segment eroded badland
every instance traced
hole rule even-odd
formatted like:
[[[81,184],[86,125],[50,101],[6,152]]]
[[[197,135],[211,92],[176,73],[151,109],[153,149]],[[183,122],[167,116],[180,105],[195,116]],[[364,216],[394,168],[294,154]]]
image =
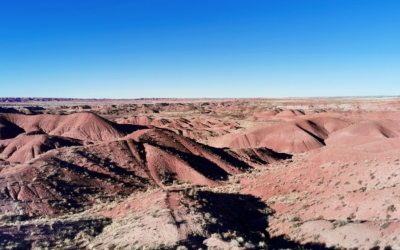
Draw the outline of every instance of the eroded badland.
[[[258,249],[400,249],[400,98],[257,99],[194,100],[165,99],[119,100],[36,99],[1,98],[0,116],[0,249]]]

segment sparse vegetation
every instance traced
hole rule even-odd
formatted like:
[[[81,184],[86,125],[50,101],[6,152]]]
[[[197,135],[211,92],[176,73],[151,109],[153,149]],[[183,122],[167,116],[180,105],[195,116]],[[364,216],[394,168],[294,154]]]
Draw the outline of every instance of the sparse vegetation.
[[[330,144],[335,139],[341,144],[340,131],[325,141],[326,136],[325,119],[334,125],[347,126],[369,124],[369,120],[355,122],[350,114],[340,123],[328,115],[331,109],[315,107],[298,111],[305,113],[317,110],[324,113],[323,119],[317,114],[300,117],[325,136],[318,142],[318,149],[301,152],[278,153],[262,146],[243,149],[242,144],[232,149],[210,147],[224,136],[244,134],[256,127],[280,128],[293,123],[315,136],[321,136],[292,117],[288,120],[282,118],[256,117],[261,112],[272,111],[278,113],[283,111],[288,103],[276,99],[273,104],[265,102],[211,102],[206,105],[170,104],[127,104],[127,111],[110,106],[101,111],[109,120],[125,122],[121,126],[105,122],[110,131],[116,131],[114,137],[102,137],[102,130],[85,134],[79,129],[66,135],[93,137],[76,141],[77,146],[53,148],[26,161],[10,162],[0,159],[0,176],[4,185],[0,185],[1,212],[0,223],[0,248],[88,249],[124,249],[127,245],[138,248],[146,246],[150,249],[207,249],[203,242],[209,238],[234,248],[257,249],[272,247],[277,238],[292,248],[309,249],[299,244],[322,244],[331,225],[338,232],[356,227],[361,228],[368,226],[384,234],[395,228],[396,218],[395,188],[398,183],[399,172],[395,167],[400,160],[384,158],[378,153],[364,154],[375,159],[363,159],[358,154],[364,145],[352,147]],[[139,116],[150,124],[162,124],[136,133],[128,121],[138,122]],[[350,244],[361,246],[380,245],[392,239],[382,235],[378,244],[375,237]],[[223,109],[238,108],[242,114],[231,114]],[[112,218],[112,222],[94,223],[98,218]],[[351,237],[345,235],[337,244],[346,244]],[[7,150],[8,142],[0,142],[1,151]],[[268,146],[287,137],[285,132]],[[340,157],[332,158],[333,149],[341,153]],[[182,233],[189,241],[177,241]],[[378,206],[380,213],[369,216]],[[333,216],[349,217],[332,221]],[[37,239],[46,232],[47,239]],[[328,100],[343,105],[341,100]],[[200,111],[203,115],[201,119],[196,118]],[[299,127],[287,126],[297,131]],[[349,223],[359,223],[344,228]],[[172,110],[179,107],[186,111]],[[314,230],[317,224],[321,231]],[[274,216],[272,208],[278,210]],[[5,236],[7,243],[1,242]],[[342,108],[338,112],[347,112]],[[70,126],[76,126],[77,120]],[[19,174],[18,169],[25,169]],[[270,137],[274,132],[268,131]]]
[[[340,227],[347,225],[349,222],[347,219],[339,219],[335,220],[332,224],[333,228]]]

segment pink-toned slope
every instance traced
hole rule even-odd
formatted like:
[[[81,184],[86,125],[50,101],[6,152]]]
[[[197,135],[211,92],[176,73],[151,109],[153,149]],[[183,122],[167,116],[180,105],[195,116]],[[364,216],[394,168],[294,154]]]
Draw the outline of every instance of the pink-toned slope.
[[[213,145],[219,147],[242,148],[247,148],[266,147],[278,152],[303,152],[315,149],[324,146],[324,141],[328,136],[330,132],[348,125],[344,122],[334,118],[315,118],[312,120],[298,119],[294,121],[287,122],[267,127],[261,127],[244,134],[229,134],[215,140]]]
[[[299,116],[304,115],[304,113],[298,110],[294,110],[288,109],[289,110],[284,110],[275,115],[275,116],[280,117],[288,117]]]
[[[124,118],[119,118],[115,120],[116,123],[121,124],[128,124],[137,125],[148,126],[152,124],[150,123],[154,120],[147,116],[132,116],[134,117]]]
[[[391,120],[386,120],[382,121],[372,121],[363,123],[359,123],[351,125],[345,128],[332,133],[326,141],[326,145],[347,146],[355,146],[386,138],[395,138],[400,137],[400,122]]]
[[[21,128],[26,132],[41,130],[48,134],[74,138],[82,140],[90,140],[94,141],[111,140],[123,137],[127,133],[122,129],[121,125],[115,124],[96,115],[95,114],[83,112],[84,113],[77,113],[69,115],[32,115],[32,116],[17,114],[1,114],[0,117]]]
[[[0,158],[5,159],[11,162],[24,162],[32,159],[41,154],[50,150],[62,147],[78,146],[83,144],[80,140],[69,138],[57,136],[53,136],[42,134],[37,135],[19,135],[17,138],[0,141],[0,145],[3,145],[3,149],[0,153]]]

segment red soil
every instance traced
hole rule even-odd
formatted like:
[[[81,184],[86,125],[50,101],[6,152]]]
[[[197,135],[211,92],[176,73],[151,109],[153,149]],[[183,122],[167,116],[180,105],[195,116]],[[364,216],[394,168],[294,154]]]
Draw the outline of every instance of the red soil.
[[[41,130],[50,135],[55,135],[73,138],[83,140],[99,141],[116,139],[122,137],[126,134],[122,127],[96,115],[91,113],[78,113],[64,116],[56,115],[38,115],[30,116],[18,114],[0,114],[0,120],[7,130],[15,131],[18,128],[22,129],[17,132],[29,132]],[[9,138],[16,137],[15,133],[14,133],[7,137]]]
[[[153,120],[149,117],[145,116],[136,117],[138,116],[132,116],[134,117],[124,118],[120,118],[115,120],[116,123],[121,124],[127,124],[140,125],[147,126],[151,125],[152,121]]]
[[[0,117],[0,249],[40,249],[112,249],[129,247],[145,249],[197,249],[201,248],[240,249],[318,249],[323,243],[327,247],[370,249],[376,247],[397,249],[400,232],[400,195],[400,123],[397,100],[382,102],[363,100],[291,100],[275,99],[271,101],[207,101],[187,103],[117,103],[65,104],[54,109],[35,107],[8,109]],[[24,115],[17,112],[35,113],[40,112],[54,114]],[[94,113],[83,112],[67,115],[53,115],[88,110]]]
[[[219,147],[243,148],[266,147],[278,152],[297,152],[303,152],[319,148],[324,146],[324,141],[330,133],[347,126],[347,123],[341,120],[334,118],[314,118],[309,120],[299,119],[292,121],[266,127],[261,127],[243,134],[229,134],[215,141],[212,145]]]
[[[0,141],[0,150],[0,158],[7,160],[11,162],[25,162],[34,158],[50,150],[62,147],[68,147],[82,145],[82,142],[78,140],[70,138],[57,136],[52,136],[44,134],[34,135],[27,135],[21,134],[14,139],[11,139]]]
[[[291,109],[282,111],[275,115],[278,117],[286,117],[299,116],[304,115],[304,113],[298,110],[289,110]]]

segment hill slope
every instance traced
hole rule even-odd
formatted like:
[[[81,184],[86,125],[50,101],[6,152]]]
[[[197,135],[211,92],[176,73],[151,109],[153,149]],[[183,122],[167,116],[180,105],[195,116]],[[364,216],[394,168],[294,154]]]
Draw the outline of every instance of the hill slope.
[[[7,139],[12,138],[21,133],[41,130],[50,135],[54,135],[68,137],[83,140],[100,141],[117,139],[139,128],[139,127],[131,125],[121,125],[113,123],[92,113],[83,112],[67,115],[49,115],[45,114],[37,115],[7,114],[0,114],[0,126],[2,126],[2,139]]]

